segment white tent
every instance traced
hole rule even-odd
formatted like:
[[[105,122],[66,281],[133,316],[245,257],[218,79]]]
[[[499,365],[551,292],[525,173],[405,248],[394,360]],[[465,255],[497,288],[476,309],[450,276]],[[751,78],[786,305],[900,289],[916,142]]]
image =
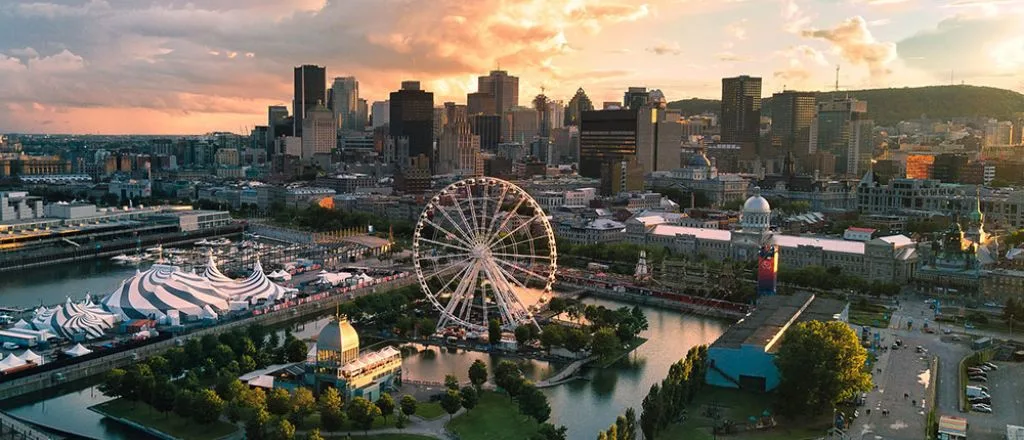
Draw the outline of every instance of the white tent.
[[[92,351],[86,348],[80,343],[79,343],[71,348],[64,351],[64,353],[72,357],[77,357],[85,355],[91,353]]]
[[[201,316],[205,319],[218,319],[219,316],[208,304],[203,307],[202,312],[203,312]]]
[[[37,365],[41,365],[45,363],[44,357],[40,355],[35,353],[31,350],[26,350],[21,356],[22,359],[28,362],[31,362]]]
[[[27,363],[26,361],[13,354],[7,355],[7,357],[0,361],[0,371],[6,372],[11,369],[23,366]]]
[[[30,329],[32,328],[31,324],[24,320],[25,319],[20,319],[15,323],[13,325],[14,328],[26,329]]]

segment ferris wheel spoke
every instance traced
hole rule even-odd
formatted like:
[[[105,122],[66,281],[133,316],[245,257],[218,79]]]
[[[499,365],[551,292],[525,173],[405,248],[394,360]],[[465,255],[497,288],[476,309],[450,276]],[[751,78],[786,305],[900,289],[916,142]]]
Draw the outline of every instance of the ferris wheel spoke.
[[[499,234],[505,227],[512,216],[517,215],[518,210],[522,205],[526,199],[525,197],[521,197],[514,208],[506,214],[502,222],[496,229],[492,231],[488,231],[488,236],[492,237]]]
[[[474,246],[463,238],[460,237],[455,233],[437,224],[429,219],[424,219],[424,223],[425,222],[437,229],[443,232],[448,236],[453,238],[469,248]]]
[[[458,254],[442,254],[430,256],[422,256],[418,258],[421,260],[428,260],[436,262],[438,260],[446,258],[453,259],[463,259],[467,258],[472,254],[466,253],[460,253]]]
[[[521,230],[525,227],[531,225],[535,221],[543,217],[541,214],[536,214],[528,220],[523,222],[519,225],[507,233],[507,236],[511,236]],[[492,246],[502,239],[498,233],[491,237],[491,239],[488,243],[488,246]]]
[[[470,266],[465,262],[461,262],[443,267],[427,275],[424,275],[424,279],[429,280],[444,273],[456,268],[460,269],[460,276],[462,271],[466,270],[466,268]]]
[[[466,218],[464,210],[460,202],[459,201],[455,201],[454,205],[462,221],[466,228],[466,236],[471,240],[475,240],[477,236],[478,232],[476,231],[471,231],[468,229],[472,228],[472,223]],[[470,194],[471,197],[471,191]]]
[[[470,214],[472,222],[473,231],[475,235],[480,235],[480,227],[476,212],[474,201],[475,197],[472,187],[468,188],[469,196],[467,200],[469,206]]]
[[[494,287],[492,294],[496,306],[502,319],[505,323],[512,324],[518,322],[511,310],[508,296],[514,297],[515,295],[506,295],[506,292],[511,292],[515,289],[500,272],[500,268],[492,262],[484,266],[484,270]]]
[[[450,248],[459,250],[465,252],[471,252],[470,249],[463,246],[459,246],[449,243],[441,242],[426,238],[421,236],[418,240],[429,243]]]
[[[528,275],[530,275],[540,280],[547,280],[549,277],[541,275],[535,272],[525,268],[517,264],[512,263],[502,259],[495,259],[495,261],[502,264],[520,271]]]
[[[546,255],[524,255],[520,254],[498,253],[491,253],[491,255],[497,257],[514,258],[529,259],[527,260],[538,259],[551,260],[551,257]]]
[[[479,275],[479,266],[475,264],[470,267],[469,276],[462,277],[454,290],[446,307],[444,313],[449,316],[454,316],[454,311],[459,305],[461,303],[467,299],[467,294],[470,294],[474,287],[475,280]],[[469,301],[471,301],[471,297],[469,297]]]
[[[519,296],[514,293],[514,287],[508,291],[510,293],[506,299],[505,297],[506,307],[510,313],[514,313],[517,317],[526,314],[527,310],[526,306],[520,301]],[[491,263],[491,265],[500,272],[507,279],[511,279],[523,289],[529,289],[510,273],[499,266],[497,264]],[[520,320],[516,318],[515,321]]]
[[[502,185],[502,189],[501,196],[496,200],[495,207],[493,215],[490,215],[490,221],[485,231],[488,236],[493,233],[493,229],[496,223],[505,199],[509,189],[509,185]]]
[[[472,241],[476,237],[463,228],[463,224],[456,222],[450,215],[443,205],[438,207],[444,217],[462,233],[463,242],[468,243]],[[458,207],[457,202],[456,203],[456,207]],[[461,218],[465,221],[464,217]]]

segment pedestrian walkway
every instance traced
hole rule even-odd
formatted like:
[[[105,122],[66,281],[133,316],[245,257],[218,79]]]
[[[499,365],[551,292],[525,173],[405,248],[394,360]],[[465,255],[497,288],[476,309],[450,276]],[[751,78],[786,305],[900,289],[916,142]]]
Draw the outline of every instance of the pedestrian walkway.
[[[404,429],[392,428],[375,429],[367,431],[321,431],[321,435],[325,437],[340,438],[347,435],[355,438],[367,435],[394,434],[411,434],[425,436],[445,440],[454,440],[456,437],[446,430],[446,426],[449,420],[447,415],[431,420],[424,419],[418,416],[414,415],[410,417],[409,422]],[[453,418],[457,417],[465,413],[466,409],[462,408],[450,417]],[[307,431],[297,431],[295,436],[304,435]],[[392,416],[388,419],[394,420]]]
[[[596,359],[596,356],[591,356],[586,358],[577,360],[572,363],[551,377],[540,381],[534,385],[538,388],[545,388],[555,386],[565,382],[576,372],[588,363]]]
[[[55,440],[61,438],[59,437],[50,435],[38,430],[35,428],[12,417],[6,413],[0,412],[0,438],[15,440]]]

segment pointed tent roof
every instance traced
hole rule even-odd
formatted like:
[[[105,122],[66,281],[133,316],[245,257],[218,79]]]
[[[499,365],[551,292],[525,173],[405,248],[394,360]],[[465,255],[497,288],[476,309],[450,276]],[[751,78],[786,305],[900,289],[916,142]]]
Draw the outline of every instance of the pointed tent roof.
[[[27,322],[23,319],[20,319],[15,323],[13,325],[14,328],[27,329],[29,329],[33,326]]]
[[[0,361],[0,371],[4,371],[25,365],[27,362],[14,354],[7,355],[7,357]]]
[[[41,365],[45,363],[44,357],[36,353],[29,349],[22,353],[21,358],[26,361],[34,363],[37,365]]]
[[[85,347],[80,343],[79,343],[74,346],[64,351],[64,353],[68,355],[73,357],[77,357],[85,355],[91,353],[92,351]]]

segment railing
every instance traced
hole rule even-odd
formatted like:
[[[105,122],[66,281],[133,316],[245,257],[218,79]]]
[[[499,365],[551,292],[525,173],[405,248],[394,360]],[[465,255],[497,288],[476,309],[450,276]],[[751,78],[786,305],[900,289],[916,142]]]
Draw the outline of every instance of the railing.
[[[5,413],[0,412],[0,438],[14,440],[51,440],[50,436],[34,428],[11,417]]]

